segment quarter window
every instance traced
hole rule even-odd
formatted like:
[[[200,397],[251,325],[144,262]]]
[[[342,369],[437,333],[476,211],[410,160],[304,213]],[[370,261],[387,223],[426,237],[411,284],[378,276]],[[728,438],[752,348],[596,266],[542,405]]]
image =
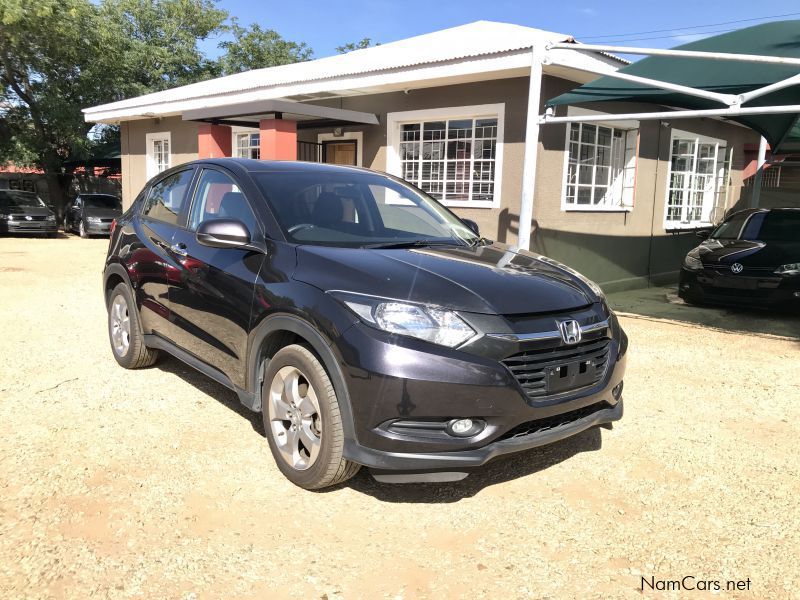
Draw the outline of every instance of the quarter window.
[[[235,133],[235,145],[236,157],[254,159],[260,159],[260,133],[252,133],[247,132],[243,133]]]
[[[572,123],[569,127],[563,201],[562,205],[567,210],[573,209],[584,210],[627,210],[633,206],[633,200],[638,129],[623,129],[589,123]]]
[[[147,198],[142,208],[142,214],[151,218],[172,224],[176,224],[185,199],[188,186],[191,180],[193,172],[190,168],[173,174],[154,184],[151,188]]]
[[[665,229],[671,229],[707,225],[712,222],[718,207],[724,206],[724,195],[727,189],[726,183],[732,157],[732,153],[724,141],[679,131],[673,129],[665,220]]]

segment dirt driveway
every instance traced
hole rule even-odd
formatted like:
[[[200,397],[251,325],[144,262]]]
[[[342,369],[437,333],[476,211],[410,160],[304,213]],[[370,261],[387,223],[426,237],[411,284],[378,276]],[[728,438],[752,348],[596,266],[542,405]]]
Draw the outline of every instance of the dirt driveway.
[[[715,597],[788,598],[800,595],[800,450],[800,340],[740,333],[641,318],[622,318],[632,343],[625,390],[626,416],[612,431],[593,430],[559,444],[496,461],[460,483],[401,486],[378,485],[364,470],[346,486],[321,493],[304,492],[285,481],[273,464],[258,418],[238,407],[235,395],[170,358],[147,370],[127,373],[116,365],[108,348],[99,277],[106,241],[71,239],[0,239],[0,598],[221,598],[641,598],[642,580],[720,580],[724,589]],[[645,585],[644,596],[658,598],[703,597],[701,592],[652,591]],[[724,592],[727,580],[740,580],[750,591]]]

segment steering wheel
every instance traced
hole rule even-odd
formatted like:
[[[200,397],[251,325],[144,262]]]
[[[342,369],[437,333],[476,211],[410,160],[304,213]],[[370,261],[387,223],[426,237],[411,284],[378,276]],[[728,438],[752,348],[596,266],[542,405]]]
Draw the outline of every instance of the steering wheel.
[[[304,229],[310,229],[315,227],[315,225],[314,224],[306,223],[300,223],[288,228],[288,233],[293,234],[298,231]]]

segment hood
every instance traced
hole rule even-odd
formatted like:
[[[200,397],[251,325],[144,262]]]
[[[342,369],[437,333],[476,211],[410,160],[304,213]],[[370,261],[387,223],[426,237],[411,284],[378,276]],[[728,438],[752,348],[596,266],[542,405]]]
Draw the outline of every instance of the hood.
[[[107,218],[115,218],[121,216],[122,212],[121,209],[113,208],[97,208],[85,207],[83,210],[83,215],[88,217],[90,216],[94,217]]]
[[[697,248],[700,260],[706,265],[717,264],[729,265],[737,262],[747,267],[758,268],[776,268],[780,265],[800,261],[800,242],[773,242],[767,243],[758,241],[738,240],[724,240],[708,239]]]
[[[33,216],[43,216],[54,215],[53,211],[46,207],[7,207],[0,210],[3,214],[26,215]]]
[[[515,251],[501,243],[476,248],[440,247],[405,249],[374,249],[297,246],[297,266],[293,278],[326,291],[339,290],[436,305],[460,311],[490,314],[527,314],[564,311],[588,305],[595,301],[594,295],[584,283],[548,259],[523,251]]]

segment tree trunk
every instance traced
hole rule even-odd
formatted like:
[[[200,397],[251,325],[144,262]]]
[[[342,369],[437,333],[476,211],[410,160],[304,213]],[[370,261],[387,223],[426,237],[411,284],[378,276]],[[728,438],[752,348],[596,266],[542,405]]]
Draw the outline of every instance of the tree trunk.
[[[60,173],[46,167],[44,168],[50,204],[56,214],[57,222],[62,223],[65,210],[66,200],[66,190],[63,188]]]

